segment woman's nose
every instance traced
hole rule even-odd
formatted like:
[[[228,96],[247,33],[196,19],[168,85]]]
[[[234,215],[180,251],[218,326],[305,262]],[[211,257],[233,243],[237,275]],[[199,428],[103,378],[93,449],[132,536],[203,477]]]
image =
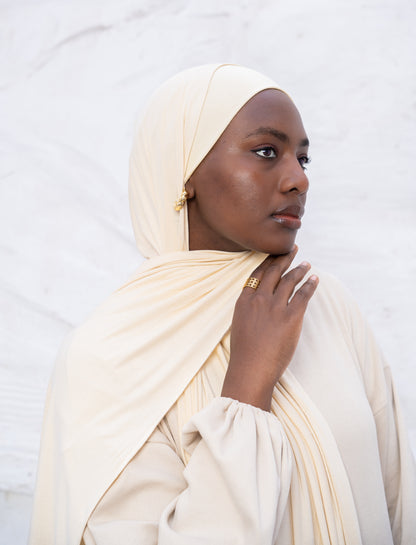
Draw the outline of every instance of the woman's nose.
[[[286,193],[288,192],[295,191],[302,194],[307,192],[309,187],[309,181],[306,175],[305,171],[297,160],[295,165],[292,161],[288,166],[286,171],[283,175],[280,180],[279,188],[282,193]]]

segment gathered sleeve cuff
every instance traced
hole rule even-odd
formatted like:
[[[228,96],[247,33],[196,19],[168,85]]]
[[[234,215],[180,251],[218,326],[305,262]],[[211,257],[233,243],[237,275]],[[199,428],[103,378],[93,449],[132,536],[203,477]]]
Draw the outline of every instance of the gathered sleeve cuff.
[[[220,397],[214,399],[202,410],[194,415],[183,429],[184,446],[191,455],[186,468],[159,427],[128,465],[102,499],[90,519],[84,535],[85,545],[112,545],[109,536],[119,535],[119,542],[167,545],[201,545],[205,543],[232,543],[236,545],[273,545],[287,504],[292,470],[292,461],[290,448],[279,421],[274,415],[255,407],[227,398]]]

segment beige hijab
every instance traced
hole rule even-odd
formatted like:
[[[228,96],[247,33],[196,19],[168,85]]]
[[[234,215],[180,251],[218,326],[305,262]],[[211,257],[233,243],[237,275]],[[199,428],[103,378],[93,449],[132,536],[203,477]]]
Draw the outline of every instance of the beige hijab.
[[[254,71],[234,65],[206,65],[182,72],[163,85],[154,95],[138,128],[131,155],[129,189],[131,213],[138,249],[148,259],[133,277],[98,308],[88,320],[72,334],[62,348],[49,387],[46,405],[30,544],[35,545],[73,545],[80,542],[86,522],[102,496],[146,440],[221,341],[230,326],[234,305],[245,279],[265,256],[251,252],[188,251],[186,206],[178,213],[173,207],[186,181],[242,106],[259,91],[277,87],[275,83]],[[347,477],[330,430],[289,372],[275,393],[274,410],[285,415],[283,421],[296,462],[297,474],[291,477],[300,520],[305,513],[313,517],[317,535],[330,536],[321,543],[360,543],[357,521]],[[338,496],[343,498],[343,505],[339,505]]]

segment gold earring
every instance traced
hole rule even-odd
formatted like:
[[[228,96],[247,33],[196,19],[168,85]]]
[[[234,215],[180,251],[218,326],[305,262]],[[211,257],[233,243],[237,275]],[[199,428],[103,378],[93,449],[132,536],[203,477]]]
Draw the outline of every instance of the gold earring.
[[[180,211],[184,206],[188,197],[188,192],[184,189],[178,200],[175,203],[175,209],[176,211]]]

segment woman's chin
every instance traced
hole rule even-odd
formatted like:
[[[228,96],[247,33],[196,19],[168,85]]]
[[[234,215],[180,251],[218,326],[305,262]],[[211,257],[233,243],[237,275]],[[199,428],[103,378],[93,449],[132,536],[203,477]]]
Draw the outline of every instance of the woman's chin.
[[[295,236],[291,241],[287,241],[271,244],[265,245],[258,248],[252,248],[258,251],[266,254],[275,255],[282,255],[290,253],[293,249],[295,245]]]

